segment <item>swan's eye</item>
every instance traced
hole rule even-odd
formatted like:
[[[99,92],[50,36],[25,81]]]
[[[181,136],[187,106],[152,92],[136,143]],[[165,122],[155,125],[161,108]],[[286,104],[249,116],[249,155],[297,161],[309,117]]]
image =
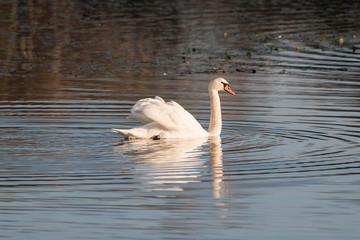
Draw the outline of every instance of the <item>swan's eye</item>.
[[[223,82],[222,83],[224,86],[224,90],[228,85],[228,84]]]

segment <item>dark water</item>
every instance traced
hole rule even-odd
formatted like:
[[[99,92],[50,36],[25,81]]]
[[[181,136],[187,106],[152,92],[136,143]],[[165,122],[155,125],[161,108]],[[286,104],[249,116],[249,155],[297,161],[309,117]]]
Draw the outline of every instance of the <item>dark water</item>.
[[[219,2],[147,1],[0,1],[0,238],[9,239],[280,239],[358,239],[360,214],[360,4],[356,1],[223,1]],[[207,128],[209,116],[208,82],[219,76],[226,78],[238,96],[221,95],[224,122],[221,138],[210,139],[143,141],[124,142],[120,135],[110,132],[111,128],[131,128],[139,123],[126,118],[137,99],[158,95],[167,100],[175,100],[187,109]]]

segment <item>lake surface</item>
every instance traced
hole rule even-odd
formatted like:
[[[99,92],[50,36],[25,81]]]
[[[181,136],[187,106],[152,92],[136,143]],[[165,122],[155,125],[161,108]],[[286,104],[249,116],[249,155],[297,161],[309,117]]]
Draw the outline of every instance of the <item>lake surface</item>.
[[[217,2],[149,1],[69,1],[1,1],[0,9],[0,239],[242,239],[246,240],[261,239],[359,239],[360,231],[360,5],[357,1],[315,1],[306,3],[293,1],[221,1]],[[141,98],[160,96],[167,101],[175,100],[190,112],[207,128],[210,110],[207,84],[216,77],[227,78],[237,96],[221,93],[223,123],[221,138],[182,140],[148,140],[126,141],[118,134],[111,132],[111,128],[132,128],[140,124],[127,118],[133,105]]]

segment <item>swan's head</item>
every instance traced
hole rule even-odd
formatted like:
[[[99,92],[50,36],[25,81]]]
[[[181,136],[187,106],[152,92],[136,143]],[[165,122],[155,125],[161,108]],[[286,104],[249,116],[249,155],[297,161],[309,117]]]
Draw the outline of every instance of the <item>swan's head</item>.
[[[212,90],[219,91],[225,91],[233,95],[235,95],[235,94],[231,89],[228,82],[223,78],[217,78],[210,82],[209,87],[209,91],[214,91]]]

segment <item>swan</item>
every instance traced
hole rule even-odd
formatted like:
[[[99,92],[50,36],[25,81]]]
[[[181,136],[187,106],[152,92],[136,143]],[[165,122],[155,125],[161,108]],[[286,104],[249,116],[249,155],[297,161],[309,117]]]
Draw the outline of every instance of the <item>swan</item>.
[[[139,121],[145,125],[131,129],[117,129],[113,128],[112,131],[123,135],[126,139],[147,138],[157,139],[168,138],[194,138],[216,136],[220,136],[222,126],[221,107],[218,91],[225,91],[233,95],[236,95],[231,89],[228,82],[223,78],[216,78],[209,83],[208,90],[210,96],[211,114],[209,127],[207,132],[191,114],[180,105],[174,101],[166,102],[160,97],[141,99],[132,107],[130,117]]]

